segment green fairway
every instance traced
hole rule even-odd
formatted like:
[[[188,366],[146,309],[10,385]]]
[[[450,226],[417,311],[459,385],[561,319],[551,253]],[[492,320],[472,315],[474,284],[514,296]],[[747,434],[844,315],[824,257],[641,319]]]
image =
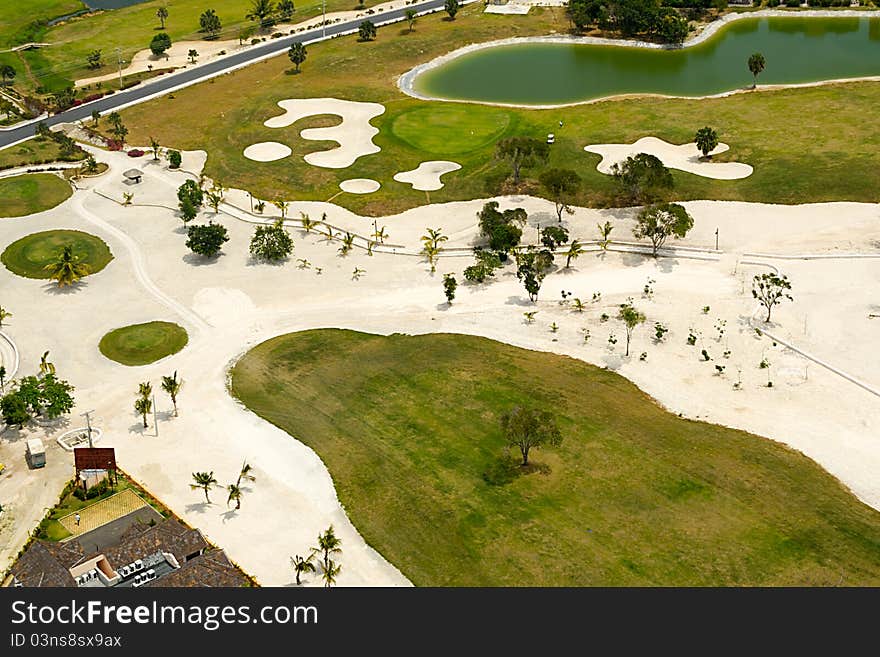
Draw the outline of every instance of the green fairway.
[[[8,178],[0,179],[0,217],[14,217],[27,215],[51,209],[71,196],[72,191],[69,183],[56,175],[48,174],[28,174]]]
[[[511,120],[511,112],[490,107],[474,105],[455,105],[439,103],[431,106],[415,108],[398,114],[391,125],[392,133],[415,149],[428,153],[442,155],[456,155],[482,149],[491,145],[508,130]]]
[[[25,3],[14,0],[7,0],[0,3],[0,50],[16,45],[33,41],[33,24],[76,12],[86,7],[80,0],[29,0]]]
[[[15,241],[7,247],[0,256],[0,261],[11,271],[20,276],[37,279],[49,279],[49,274],[44,267],[53,261],[61,252],[64,246],[71,245],[74,256],[90,268],[90,274],[98,273],[112,260],[113,256],[107,244],[98,237],[77,230],[51,230],[32,234]]]
[[[545,110],[510,109],[468,104],[420,101],[401,94],[393,81],[412,67],[468,43],[515,36],[565,32],[569,23],[562,8],[534,8],[527,17],[484,14],[480,3],[464,7],[453,24],[435,16],[420,17],[412,34],[402,34],[394,27],[380,28],[376,42],[358,43],[352,35],[309,46],[309,55],[299,75],[290,75],[291,64],[284,56],[228,74],[215,82],[195,85],[125,110],[123,114],[132,143],[148,143],[150,135],[171,146],[208,151],[205,174],[227,186],[247,189],[260,198],[271,199],[279,195],[298,200],[325,200],[338,193],[341,180],[362,177],[379,181],[383,187],[375,194],[339,196],[333,201],[360,213],[377,216],[425,204],[426,195],[392,179],[395,173],[413,168],[426,159],[453,159],[464,168],[444,178],[445,188],[430,193],[430,202],[459,201],[514,191],[504,185],[510,166],[494,157],[495,139],[523,134],[544,140],[549,132],[557,135],[547,167],[573,168],[584,182],[573,200],[575,205],[604,207],[626,203],[611,177],[596,171],[600,156],[583,152],[588,144],[630,143],[649,134],[676,144],[690,142],[699,127],[711,125],[731,150],[712,158],[716,161],[740,161],[754,166],[754,174],[739,181],[716,180],[674,170],[674,199],[709,199],[785,203],[840,201],[879,202],[880,134],[869,120],[830,120],[841,116],[870,117],[880,102],[880,82],[857,82],[808,88],[753,92],[706,100],[635,98]],[[329,147],[301,139],[299,132],[325,119],[313,116],[285,129],[265,128],[263,121],[278,114],[278,100],[299,97],[329,97],[382,103],[387,111],[372,122],[381,132],[373,139],[382,151],[362,158],[346,169],[322,169],[303,162],[302,154]],[[242,155],[244,148],[259,141],[280,141],[294,149],[291,157],[268,163],[255,163]],[[542,194],[536,179],[543,167],[525,169],[520,193]]]
[[[252,410],[313,448],[328,466],[341,502],[363,537],[417,585],[880,585],[880,514],[860,502],[812,460],[771,440],[714,425],[682,419],[664,410],[622,376],[569,358],[520,349],[482,338],[447,334],[385,337],[328,328],[286,335],[261,343],[242,358],[231,371],[231,392]],[[506,452],[499,427],[499,415],[520,403],[554,410],[565,441],[559,448],[532,452],[527,473]]]
[[[145,365],[180,351],[186,346],[188,339],[186,330],[174,323],[158,321],[132,325],[116,329],[106,334],[100,341],[99,348],[102,354],[108,358],[124,365],[132,366]]]
[[[78,150],[73,156],[61,156],[59,143],[47,138],[32,138],[7,148],[0,150],[0,169],[6,169],[15,167],[49,163],[59,161],[80,161],[86,157],[86,153]]]

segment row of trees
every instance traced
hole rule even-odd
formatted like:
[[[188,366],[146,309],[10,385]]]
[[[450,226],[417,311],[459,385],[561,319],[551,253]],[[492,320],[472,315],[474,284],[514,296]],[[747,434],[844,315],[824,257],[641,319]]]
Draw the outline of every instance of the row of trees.
[[[301,578],[303,574],[317,572],[314,560],[318,558],[318,566],[322,569],[320,574],[325,586],[329,588],[334,584],[341,571],[342,567],[334,558],[341,554],[341,539],[336,536],[333,525],[329,525],[328,529],[318,535],[316,544],[305,558],[298,554],[291,558],[291,564],[294,569],[297,587],[301,585]]]
[[[661,6],[660,0],[570,0],[567,12],[570,20],[577,30],[581,31],[590,26],[595,26],[601,29],[616,31],[626,36],[641,35],[653,37],[668,43],[680,43],[685,40],[689,31],[688,20],[674,8]]]
[[[74,405],[73,386],[57,376],[55,365],[48,360],[49,351],[42,356],[38,375],[24,377],[17,381],[12,381],[12,389],[0,399],[0,415],[7,426],[17,426],[20,430],[31,420],[38,417],[51,420],[70,413]],[[5,388],[5,380],[1,385]]]
[[[226,486],[227,495],[227,507],[234,501],[236,504],[235,509],[240,511],[243,492],[241,485],[243,481],[255,482],[256,478],[252,473],[252,466],[245,461],[241,468],[237,479],[235,483],[231,483]],[[211,504],[209,493],[212,488],[217,486],[218,482],[214,476],[214,471],[208,472],[198,472],[192,473],[193,483],[190,484],[190,488],[194,490],[203,490],[207,503]]]
[[[152,412],[153,398],[152,382],[147,381],[139,384],[136,399],[135,397],[134,408],[135,412],[142,417],[143,427],[147,429],[148,425],[147,416]],[[162,390],[169,395],[173,405],[174,416],[178,417],[178,412],[177,399],[183,385],[183,380],[178,378],[177,370],[170,376],[163,376],[161,383]]]

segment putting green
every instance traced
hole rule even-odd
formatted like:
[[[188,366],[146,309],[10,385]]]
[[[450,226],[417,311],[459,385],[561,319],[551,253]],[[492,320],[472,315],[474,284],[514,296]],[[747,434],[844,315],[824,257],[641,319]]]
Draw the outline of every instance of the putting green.
[[[0,217],[14,217],[23,216],[51,209],[70,197],[72,193],[69,183],[53,174],[25,174],[0,180]]]
[[[38,279],[49,279],[49,274],[45,269],[46,265],[52,262],[61,252],[64,246],[70,245],[75,256],[90,268],[90,274],[99,273],[114,257],[106,243],[98,237],[81,231],[71,230],[53,230],[35,233],[24,237],[10,244],[0,256],[0,261],[12,272],[23,277]]]
[[[497,108],[472,105],[443,105],[435,107],[420,107],[400,114],[393,120],[392,131],[394,135],[419,151],[448,155],[467,153],[484,147],[500,138],[510,125],[511,113]]]
[[[188,342],[187,331],[177,324],[163,321],[155,321],[118,328],[108,333],[100,340],[99,347],[102,354],[112,360],[128,366],[146,365],[178,352],[184,348]]]

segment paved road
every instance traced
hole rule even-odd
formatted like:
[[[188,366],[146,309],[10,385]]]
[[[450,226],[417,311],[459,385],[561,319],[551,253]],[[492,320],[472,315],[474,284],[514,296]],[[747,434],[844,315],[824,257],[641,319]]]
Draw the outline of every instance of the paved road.
[[[443,8],[445,0],[428,0],[406,6],[402,0],[400,7],[368,16],[326,26],[326,37],[322,37],[322,28],[318,27],[295,35],[271,40],[265,44],[251,47],[239,53],[167,76],[156,78],[152,81],[52,116],[43,121],[49,126],[88,118],[94,110],[104,113],[155,95],[165,93],[179,86],[189,84],[247,64],[265,57],[287,51],[292,43],[318,41],[357,29],[360,23],[367,18],[376,24],[405,20],[405,11],[412,9],[419,13]],[[4,148],[34,135],[34,123],[9,130],[0,130],[0,149]]]

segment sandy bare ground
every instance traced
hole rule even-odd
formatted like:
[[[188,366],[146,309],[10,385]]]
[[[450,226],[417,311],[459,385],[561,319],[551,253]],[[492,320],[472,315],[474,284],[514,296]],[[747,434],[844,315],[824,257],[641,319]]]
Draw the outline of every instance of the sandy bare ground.
[[[461,169],[461,165],[455,162],[449,161],[425,161],[420,163],[416,169],[404,172],[400,172],[394,175],[393,179],[399,182],[410,184],[414,189],[422,191],[433,191],[441,189],[444,185],[440,178],[446,174]]]
[[[361,194],[366,194],[376,192],[380,187],[380,183],[375,180],[359,178],[360,179],[350,179],[342,181],[339,186],[341,190],[348,193]]]
[[[262,142],[253,144],[244,149],[243,154],[246,158],[260,162],[269,162],[278,160],[289,156],[292,151],[289,146],[276,142]]]
[[[330,168],[348,168],[360,157],[378,152],[382,150],[372,142],[373,138],[380,131],[370,124],[370,120],[386,112],[382,104],[343,100],[332,98],[313,98],[311,99],[288,99],[277,102],[286,113],[266,120],[264,125],[271,128],[284,128],[303,118],[319,115],[337,115],[343,120],[335,126],[303,129],[300,134],[303,139],[322,141],[336,141],[340,146],[329,150],[310,153],[304,156],[305,161],[314,166]]]
[[[736,162],[713,162],[707,158],[703,158],[701,153],[694,143],[675,145],[658,138],[650,136],[641,138],[632,144],[607,144],[589,145],[583,148],[587,152],[599,154],[603,158],[596,167],[601,173],[610,174],[614,164],[623,161],[628,157],[640,153],[647,153],[660,159],[667,167],[677,169],[705,177],[726,180],[744,179],[753,173],[753,168],[749,165]],[[709,157],[728,151],[730,147],[724,143],[720,143],[709,153]]]
[[[188,176],[143,158],[144,182],[132,188],[121,183],[121,172],[132,165],[124,154],[100,154],[112,170],[48,213],[0,221],[0,245],[35,231],[61,226],[93,232],[106,240],[117,258],[80,288],[60,295],[43,282],[19,278],[0,267],[4,306],[16,313],[8,331],[22,349],[22,372],[33,372],[44,349],[51,349],[60,374],[76,385],[78,409],[96,408],[104,445],[115,445],[120,463],[166,504],[203,531],[264,585],[285,585],[294,581],[288,558],[313,546],[316,534],[332,522],[343,538],[341,585],[406,585],[405,577],[364,542],[339,505],[329,474],[317,454],[240,406],[226,391],[227,367],[251,346],[283,332],[334,326],[381,333],[446,331],[482,335],[523,347],[566,354],[621,372],[676,413],[749,430],[797,448],[824,466],[867,503],[880,509],[879,397],[815,362],[821,359],[873,387],[880,387],[880,356],[875,349],[880,319],[870,319],[880,276],[878,205],[848,203],[790,206],[716,202],[686,203],[696,222],[693,233],[656,261],[629,245],[634,210],[577,210],[563,220],[575,238],[594,241],[597,222],[612,221],[612,251],[587,253],[547,276],[537,305],[529,303],[510,266],[489,285],[464,285],[459,273],[472,261],[466,250],[476,242],[476,214],[483,200],[427,206],[377,220],[394,242],[416,253],[426,227],[439,228],[452,237],[434,275],[422,257],[356,249],[343,258],[336,241],[297,229],[300,210],[363,236],[373,230],[373,221],[328,203],[292,203],[286,216],[297,247],[289,262],[278,265],[255,264],[246,253],[253,225],[224,213],[203,212],[199,221],[216,220],[228,227],[231,239],[220,258],[208,262],[186,251],[174,190]],[[178,354],[146,367],[128,368],[106,360],[96,348],[102,334],[118,326],[157,319],[180,322],[190,332],[190,344]],[[775,268],[792,277],[795,301],[774,310],[771,332],[817,359],[812,361],[754,331],[759,312],[749,292],[751,276]],[[184,378],[180,418],[172,418],[170,400],[157,394],[159,426],[143,430],[131,407],[139,383],[175,371]],[[222,489],[213,492],[210,506],[189,484],[193,470],[213,470],[222,485],[234,480],[244,459],[254,466],[258,480],[245,491],[240,512],[227,507]],[[530,197],[503,197],[502,208],[522,206],[530,212],[523,240],[535,243],[540,226],[557,221],[551,203]],[[631,357],[623,356],[623,326],[613,318],[619,304],[631,297],[649,320],[635,331]],[[446,272],[455,272],[461,282],[454,305],[447,307],[440,282]],[[115,198],[134,188],[136,205],[124,208],[94,190]],[[564,289],[585,302],[583,313],[559,302]],[[205,154],[184,153],[184,168],[198,172]],[[662,343],[652,339],[655,321],[670,329]],[[247,209],[247,195],[232,191],[227,199]],[[18,528],[40,516],[18,513]],[[65,316],[65,331],[46,318]],[[21,439],[7,431],[0,447]],[[538,311],[532,324],[524,322],[525,311]],[[690,330],[698,337],[695,347],[685,343]],[[713,252],[716,227],[722,253]],[[367,272],[354,281],[354,268]],[[704,348],[713,360],[700,360]]]

